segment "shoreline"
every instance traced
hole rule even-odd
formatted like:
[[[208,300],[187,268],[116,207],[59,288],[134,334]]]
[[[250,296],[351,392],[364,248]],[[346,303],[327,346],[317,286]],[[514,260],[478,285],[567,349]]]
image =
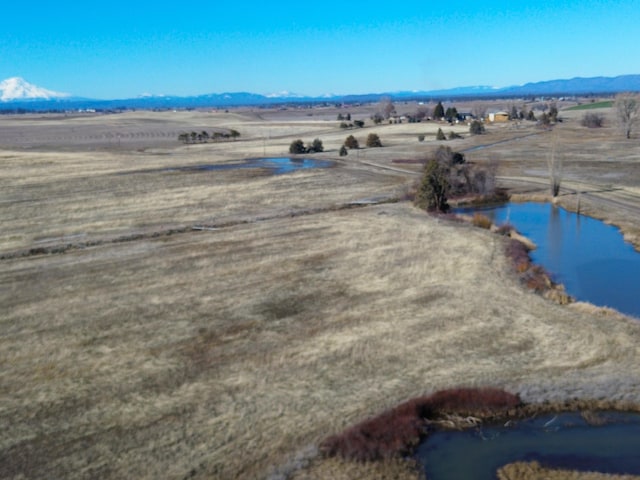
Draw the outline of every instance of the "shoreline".
[[[470,429],[485,425],[503,424],[547,414],[580,413],[586,422],[595,426],[599,424],[598,412],[640,413],[640,403],[619,401],[574,399],[539,403],[522,403],[518,396],[500,389],[476,387],[442,390],[425,397],[416,397],[351,426],[339,433],[326,438],[321,442],[317,458],[308,460],[313,473],[314,464],[328,462],[346,462],[380,468],[381,479],[390,475],[399,479],[414,479],[423,478],[422,467],[413,457],[418,445],[428,440],[430,434],[441,431]],[[524,480],[536,478],[541,469],[551,472],[569,472],[573,475],[591,474],[593,479],[607,479],[620,477],[606,472],[556,469],[551,467],[543,467],[535,462],[516,462],[501,466],[497,472],[498,478]],[[316,478],[312,472],[311,476],[295,474],[293,478]],[[623,478],[636,479],[640,476],[628,475]]]

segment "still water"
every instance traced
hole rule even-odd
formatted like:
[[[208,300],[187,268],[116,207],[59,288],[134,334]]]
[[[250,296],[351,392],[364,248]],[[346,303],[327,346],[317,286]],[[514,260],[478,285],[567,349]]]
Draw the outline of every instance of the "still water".
[[[531,252],[532,259],[551,273],[555,281],[564,285],[568,293],[578,300],[592,303],[599,306],[608,306],[626,314],[640,318],[640,253],[636,252],[631,244],[625,242],[619,230],[598,220],[573,213],[551,204],[550,203],[510,203],[498,207],[475,209],[456,209],[455,213],[472,213],[477,211],[489,217],[498,225],[509,223],[537,244],[537,249]]]
[[[555,416],[551,415],[517,422],[514,426],[484,426],[477,429],[461,431],[442,431],[431,434],[416,452],[417,459],[424,467],[426,475],[430,480],[455,479],[495,480],[497,468],[516,461],[537,461],[546,467],[625,474],[640,474],[640,415],[609,412],[601,412],[598,417],[605,422],[598,426],[589,425],[578,413],[565,413]]]
[[[262,158],[250,159],[239,163],[223,164],[207,164],[179,167],[166,168],[165,171],[205,171],[226,170],[258,168],[264,168],[269,170],[272,175],[280,175],[300,170],[318,168],[327,168],[335,165],[331,161],[306,158],[272,157],[274,158]]]

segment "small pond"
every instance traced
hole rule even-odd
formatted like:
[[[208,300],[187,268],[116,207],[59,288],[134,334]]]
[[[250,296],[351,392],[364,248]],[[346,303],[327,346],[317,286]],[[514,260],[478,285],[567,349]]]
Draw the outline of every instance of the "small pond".
[[[327,168],[335,165],[332,161],[307,158],[274,157],[272,158],[263,158],[249,159],[239,163],[217,164],[207,164],[167,168],[162,171],[185,171],[189,172],[200,171],[230,170],[239,169],[263,168],[270,170],[273,175],[280,175],[290,173],[299,170],[319,168]]]
[[[537,461],[545,467],[624,474],[640,474],[640,415],[615,412],[599,412],[597,417],[603,424],[589,425],[579,413],[566,413],[519,421],[509,426],[487,426],[461,431],[440,431],[433,433],[421,444],[416,453],[416,457],[423,466],[429,480],[458,479],[495,480],[497,470],[502,466],[517,461]]]
[[[574,213],[549,203],[511,203],[492,208],[456,209],[455,213],[473,213],[477,211],[489,217],[498,225],[509,223],[538,246],[531,254],[532,260],[550,272],[556,282],[563,284],[569,294],[578,300],[592,303],[599,306],[608,306],[626,314],[640,318],[640,253],[636,252],[631,244],[627,243],[618,229],[601,221]]]

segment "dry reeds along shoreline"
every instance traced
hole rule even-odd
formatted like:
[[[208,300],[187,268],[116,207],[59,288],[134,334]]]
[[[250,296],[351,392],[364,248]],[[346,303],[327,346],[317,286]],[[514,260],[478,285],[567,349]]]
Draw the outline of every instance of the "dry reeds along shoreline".
[[[325,439],[320,446],[322,453],[331,456],[338,455],[347,459],[361,461],[381,460],[410,454],[427,432],[432,422],[439,420],[446,413],[480,417],[495,416],[521,404],[519,396],[494,388],[486,388],[464,389],[441,390],[429,396],[416,398],[403,403],[392,409],[347,429],[343,432]]]

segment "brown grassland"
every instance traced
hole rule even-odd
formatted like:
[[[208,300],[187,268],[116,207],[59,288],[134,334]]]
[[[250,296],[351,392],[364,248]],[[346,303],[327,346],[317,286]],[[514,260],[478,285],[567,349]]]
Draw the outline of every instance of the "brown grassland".
[[[640,143],[617,134],[609,109],[604,129],[580,127],[581,112],[560,112],[564,120],[550,132],[527,122],[488,126],[486,135],[468,136],[468,126],[425,123],[370,126],[349,132],[339,128],[335,108],[291,110],[245,109],[228,111],[132,112],[109,115],[0,115],[0,478],[200,478],[225,479],[420,478],[411,463],[394,458],[369,463],[322,455],[321,446],[326,439],[413,398],[456,387],[491,387],[518,394],[526,404],[561,403],[574,399],[636,409],[640,402],[640,325],[637,320],[583,303],[561,306],[523,288],[505,255],[506,239],[483,228],[430,216],[401,200],[419,174],[420,164],[393,160],[422,158],[437,147],[436,130],[456,131],[465,137],[445,143],[476,163],[498,163],[499,182],[521,198],[547,198],[546,160],[552,140],[564,161],[564,178],[558,203],[620,225],[628,239],[640,248]],[[326,152],[314,156],[335,161],[334,167],[273,176],[265,169],[182,171],[175,167],[236,162],[253,157],[286,155],[292,139],[314,140],[321,138]],[[180,132],[230,128],[242,133],[237,141],[184,145],[176,141]],[[347,135],[354,134],[362,146],[369,132],[379,134],[384,148],[360,149],[340,158],[337,151]],[[534,478],[539,465],[517,465],[501,478]],[[355,118],[369,118],[371,106],[351,111]],[[415,109],[415,105],[397,105],[398,111]]]

